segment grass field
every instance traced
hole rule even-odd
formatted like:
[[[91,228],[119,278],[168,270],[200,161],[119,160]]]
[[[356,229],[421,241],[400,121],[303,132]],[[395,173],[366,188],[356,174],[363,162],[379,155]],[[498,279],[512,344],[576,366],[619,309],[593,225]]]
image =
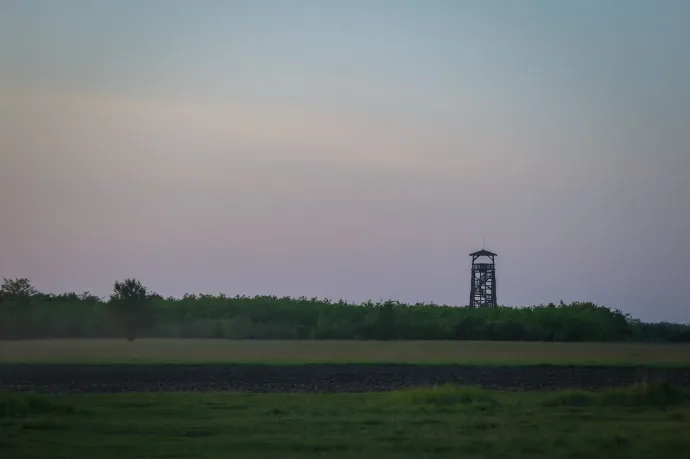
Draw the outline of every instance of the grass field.
[[[307,395],[303,394],[258,395],[225,393],[203,394],[143,394],[43,397],[27,394],[0,394],[0,457],[7,458],[179,458],[313,458],[423,458],[427,457],[576,458],[606,457],[611,458],[686,458],[690,445],[687,429],[690,422],[689,394],[660,385],[591,393],[574,391],[545,393],[502,393],[469,388],[440,387],[374,394]]]
[[[145,339],[135,341],[94,339],[85,340],[0,341],[0,363],[90,363],[105,364],[128,363],[255,363],[280,364],[329,363],[396,363],[425,364],[514,365],[554,364],[558,365],[638,365],[679,367],[690,366],[690,344],[586,343],[495,342],[487,341],[322,341],[188,340]]]

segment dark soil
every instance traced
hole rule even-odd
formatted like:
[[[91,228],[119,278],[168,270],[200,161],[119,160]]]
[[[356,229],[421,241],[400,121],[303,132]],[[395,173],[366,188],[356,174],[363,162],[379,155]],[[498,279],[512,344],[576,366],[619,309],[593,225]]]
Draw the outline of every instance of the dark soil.
[[[679,386],[690,387],[690,369],[671,369],[628,367],[573,367],[551,366],[507,367],[392,365],[377,365],[333,364],[282,366],[256,365],[82,365],[38,365],[4,364],[0,366],[0,389],[16,391],[32,391],[52,393],[98,393],[168,391],[215,391],[220,390],[262,392],[371,392],[448,383],[480,386],[493,389],[514,390],[542,390],[564,388],[594,389],[628,385],[639,382],[663,379]]]

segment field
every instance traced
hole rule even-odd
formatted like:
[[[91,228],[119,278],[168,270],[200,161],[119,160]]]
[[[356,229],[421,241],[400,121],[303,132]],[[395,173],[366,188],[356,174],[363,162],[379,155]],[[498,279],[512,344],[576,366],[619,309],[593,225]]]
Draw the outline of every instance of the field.
[[[283,341],[190,339],[144,339],[128,342],[123,339],[99,339],[85,340],[0,341],[0,364],[21,363],[158,364],[164,363],[187,364],[236,363],[283,364],[351,363],[368,364],[396,363],[438,365],[487,365],[510,366],[541,365],[652,366],[675,367],[690,367],[690,344],[600,343],[590,342],[568,343],[474,341],[377,341],[343,340],[338,341],[292,340]]]
[[[563,343],[425,341],[282,341],[156,340],[69,340],[0,342],[0,380],[6,389],[52,393],[87,393],[193,391],[294,392],[375,392],[448,383],[514,390],[545,390],[563,388],[595,389],[626,386],[637,382],[663,379],[685,387],[690,386],[690,346],[683,344]]]
[[[448,387],[365,394],[271,394],[263,395],[230,393],[136,394],[39,397],[26,394],[0,394],[0,454],[4,458],[173,458],[218,458],[231,457],[254,458],[454,458],[458,457],[545,458],[658,458],[685,458],[690,444],[687,434],[690,418],[689,394],[660,385],[590,393],[577,391],[501,393],[472,388]]]
[[[100,339],[90,340],[0,341],[0,390],[0,435],[0,458],[84,457],[209,458],[233,456],[247,458],[336,458],[503,457],[508,458],[685,457],[690,446],[686,432],[690,424],[690,345],[684,344],[495,342],[485,341],[325,341],[187,340],[145,339],[133,341]]]

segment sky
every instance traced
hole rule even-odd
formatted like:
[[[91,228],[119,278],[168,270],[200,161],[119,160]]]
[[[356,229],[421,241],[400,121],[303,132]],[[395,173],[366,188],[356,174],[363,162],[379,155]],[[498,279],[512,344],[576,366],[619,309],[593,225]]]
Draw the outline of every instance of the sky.
[[[0,0],[0,277],[28,277],[40,291],[111,293],[114,281],[134,277],[163,296],[188,293],[265,294],[332,298],[356,302],[385,299],[466,306],[469,300],[471,252],[484,247],[496,253],[497,302],[511,306],[587,300],[621,310],[643,320],[690,322],[690,81],[690,3],[686,0],[571,0],[284,1],[154,0]]]

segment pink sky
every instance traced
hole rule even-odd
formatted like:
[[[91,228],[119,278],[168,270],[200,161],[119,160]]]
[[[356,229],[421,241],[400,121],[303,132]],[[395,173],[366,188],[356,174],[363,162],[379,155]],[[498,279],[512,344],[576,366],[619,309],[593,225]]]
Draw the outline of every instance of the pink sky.
[[[409,2],[390,11],[388,2],[321,7],[310,1],[288,8],[267,1],[241,7],[202,2],[203,7],[133,8],[134,2],[106,4],[13,2],[0,6],[0,244],[0,277],[29,277],[42,292],[85,291],[107,296],[115,280],[135,276],[160,294],[178,296],[188,292],[322,296],[353,301],[388,299],[459,304],[468,303],[470,252],[478,249],[483,235],[488,249],[498,253],[498,299],[506,306],[581,300],[610,305],[647,320],[689,321],[690,233],[690,140],[689,59],[681,51],[690,9],[681,2],[647,10],[641,3],[624,11],[608,5],[594,18],[585,7],[555,6],[532,0],[540,20],[506,4],[469,3],[463,7],[437,1],[422,11]]]

